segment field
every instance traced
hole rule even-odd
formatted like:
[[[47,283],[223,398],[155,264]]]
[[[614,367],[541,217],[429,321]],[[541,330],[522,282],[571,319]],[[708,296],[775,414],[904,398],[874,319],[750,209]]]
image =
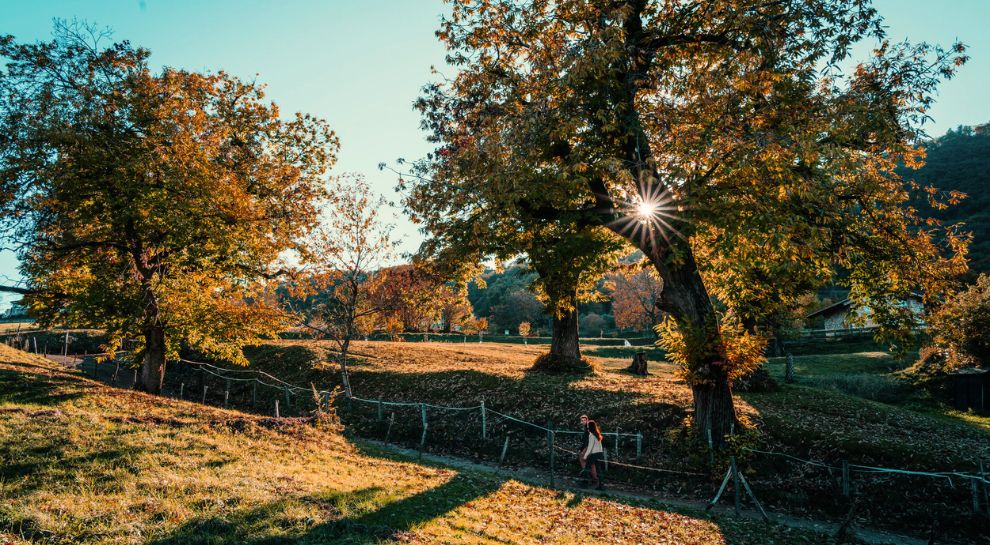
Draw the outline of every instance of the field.
[[[795,357],[798,382],[774,392],[738,394],[737,407],[749,429],[738,437],[736,453],[745,461],[758,496],[774,510],[840,519],[848,509],[848,502],[839,497],[836,473],[783,458],[751,453],[742,447],[800,457],[838,467],[843,460],[854,464],[923,471],[979,472],[979,460],[990,461],[990,418],[950,411],[899,379],[898,371],[908,364],[881,352],[866,353]],[[352,382],[356,396],[450,406],[476,406],[483,398],[488,408],[559,429],[572,428],[578,414],[589,413],[608,430],[643,433],[643,464],[678,471],[707,471],[712,461],[689,433],[691,394],[671,363],[650,362],[650,377],[639,378],[621,372],[628,359],[591,357],[598,371],[586,377],[548,376],[527,372],[540,347],[469,343],[375,343],[357,343]],[[968,525],[969,489],[944,480],[900,475],[860,475],[855,483],[860,497],[866,498],[857,515],[864,523],[924,535],[937,517],[943,527],[960,528]],[[296,383],[329,387],[337,383],[337,368],[326,363],[328,344],[300,341],[259,348],[250,353],[255,365]],[[502,436],[482,442],[466,439],[464,430],[478,430],[478,419],[431,411],[428,449],[490,460],[499,458]],[[373,407],[359,407],[342,415],[349,427],[362,436],[387,437],[414,445],[420,438],[419,410],[397,411],[384,422],[376,422]],[[698,498],[713,493],[712,480],[619,472],[615,475],[667,496]],[[520,463],[544,465],[537,432],[508,456]],[[770,360],[770,373],[783,381],[783,360]],[[725,458],[715,459],[712,473],[720,474]]]
[[[691,511],[677,512],[639,501],[601,498],[535,486],[505,477],[415,463],[362,442],[345,440],[336,430],[293,418],[275,419],[107,387],[39,358],[0,345],[0,543],[198,544],[357,543],[592,543],[642,542],[687,544],[830,543],[828,538],[806,531],[724,517],[710,520]]]

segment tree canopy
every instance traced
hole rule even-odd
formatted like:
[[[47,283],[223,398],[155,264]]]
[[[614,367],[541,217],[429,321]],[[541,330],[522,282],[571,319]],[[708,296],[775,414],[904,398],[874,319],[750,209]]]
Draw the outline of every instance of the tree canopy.
[[[426,247],[438,251],[478,251],[478,238],[498,240],[492,251],[524,251],[517,232],[531,230],[534,220],[603,227],[642,251],[664,283],[659,304],[679,333],[680,361],[695,393],[695,423],[719,444],[736,422],[729,386],[743,360],[721,334],[722,323],[710,294],[742,302],[739,286],[773,286],[783,278],[797,278],[793,289],[806,289],[806,280],[824,282],[835,268],[844,268],[854,301],[869,302],[881,324],[894,325],[898,316],[891,302],[912,290],[923,288],[927,297],[939,297],[950,278],[964,268],[965,238],[922,219],[907,204],[910,186],[894,172],[897,164],[920,165],[918,141],[937,84],[965,62],[964,47],[886,42],[882,19],[866,0],[539,1],[495,0],[480,2],[456,0],[437,34],[448,48],[448,62],[459,70],[456,77],[428,85],[418,103],[437,150],[417,165],[407,204],[432,237]],[[879,42],[872,55],[846,70],[852,45],[865,39]],[[771,297],[793,298],[790,288]],[[721,283],[734,275],[747,281]]]
[[[143,361],[141,385],[150,392],[160,390],[166,352],[174,357],[181,343],[213,355],[243,362],[240,344],[285,324],[263,280],[277,275],[280,254],[294,246],[316,221],[316,202],[325,195],[325,174],[335,158],[338,140],[323,121],[301,114],[283,120],[277,105],[265,101],[263,88],[222,73],[199,73],[169,68],[156,73],[148,67],[149,52],[125,42],[108,43],[108,35],[79,24],[58,23],[53,42],[22,45],[9,36],[0,37],[0,56],[7,62],[0,74],[0,216],[5,240],[16,250],[26,282],[27,301],[43,323],[103,328],[109,335],[111,352],[127,337],[141,341],[134,359]]]

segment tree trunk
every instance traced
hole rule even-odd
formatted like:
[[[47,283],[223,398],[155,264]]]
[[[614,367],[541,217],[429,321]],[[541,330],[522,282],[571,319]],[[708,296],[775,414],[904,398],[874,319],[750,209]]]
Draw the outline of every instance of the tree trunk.
[[[636,375],[644,376],[648,376],[648,363],[645,352],[641,351],[635,354],[632,362],[629,367],[626,368],[625,371]]]
[[[590,370],[590,366],[581,358],[579,343],[578,312],[576,308],[558,316],[554,314],[551,338],[550,353],[539,357],[534,365],[533,369],[548,372],[584,372]]]
[[[554,316],[550,353],[557,361],[569,366],[575,366],[580,364],[581,358],[579,343],[579,319],[577,309],[573,309],[560,316]]]
[[[352,398],[352,392],[349,377],[349,372],[347,364],[347,354],[348,354],[350,339],[345,339],[340,346],[340,351],[338,360],[340,365],[342,385],[344,391],[345,397]]]
[[[695,384],[692,388],[694,400],[694,424],[697,434],[706,442],[710,436],[712,447],[721,448],[725,443],[725,437],[732,433],[737,422],[730,385],[725,371],[722,366],[722,359],[718,319],[699,272],[690,245],[682,242],[676,253],[670,247],[656,248],[646,254],[664,281],[664,287],[660,301],[660,308],[676,320],[690,352],[696,359],[690,363]]]
[[[144,330],[145,346],[145,351],[142,363],[138,388],[144,391],[154,394],[161,394],[165,370],[165,334],[163,326],[150,326]]]

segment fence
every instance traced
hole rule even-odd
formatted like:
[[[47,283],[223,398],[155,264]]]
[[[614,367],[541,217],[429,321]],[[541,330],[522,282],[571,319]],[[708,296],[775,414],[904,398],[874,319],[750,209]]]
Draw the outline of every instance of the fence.
[[[733,457],[727,460],[727,470],[709,506],[716,504],[731,482],[737,511],[746,497],[763,513],[763,505],[786,510],[793,505],[795,490],[803,491],[811,507],[825,515],[912,524],[917,528],[917,516],[891,517],[884,508],[914,501],[919,505],[930,503],[935,492],[947,507],[935,516],[954,524],[965,524],[966,516],[990,517],[990,480],[981,462],[979,474],[956,471],[933,472],[888,468],[842,461],[829,463],[778,452],[747,448],[738,452],[747,458],[740,463]],[[361,436],[435,452],[473,456],[506,465],[522,465],[547,470],[552,486],[561,474],[560,455],[576,456],[578,430],[561,429],[549,422],[539,424],[496,409],[481,400],[477,405],[461,407],[439,405],[425,402],[346,397],[336,407],[349,429]],[[328,408],[334,395],[332,391],[297,386],[259,370],[222,368],[209,363],[181,360],[181,366],[171,369],[170,395],[226,407],[247,407],[277,416],[308,416],[319,406]],[[681,491],[687,485],[688,495],[710,494],[715,463],[702,472],[690,467],[658,467],[644,462],[651,439],[639,432],[617,431],[604,433],[608,480],[652,486],[659,482],[676,483]],[[936,481],[936,486],[918,486],[919,481]],[[871,498],[871,502],[853,502],[859,496]]]

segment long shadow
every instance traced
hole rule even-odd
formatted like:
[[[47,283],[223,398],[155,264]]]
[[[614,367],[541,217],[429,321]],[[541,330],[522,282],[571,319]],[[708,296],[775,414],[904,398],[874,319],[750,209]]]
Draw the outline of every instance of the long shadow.
[[[389,491],[381,487],[370,487],[349,492],[331,491],[321,494],[268,503],[260,506],[191,520],[166,537],[150,542],[150,545],[173,545],[201,543],[222,544],[268,545],[292,543],[344,543],[362,545],[379,543],[384,540],[397,539],[417,526],[444,515],[466,503],[496,491],[503,482],[496,479],[481,479],[459,474],[443,484],[395,501]],[[307,528],[292,528],[293,518],[286,512],[294,506],[295,501],[315,505],[327,513],[332,520]]]
[[[32,364],[7,363],[24,370],[14,370],[0,369],[0,402],[15,404],[54,406],[79,398],[83,395],[83,387],[77,381],[70,377],[49,374],[51,370]]]

